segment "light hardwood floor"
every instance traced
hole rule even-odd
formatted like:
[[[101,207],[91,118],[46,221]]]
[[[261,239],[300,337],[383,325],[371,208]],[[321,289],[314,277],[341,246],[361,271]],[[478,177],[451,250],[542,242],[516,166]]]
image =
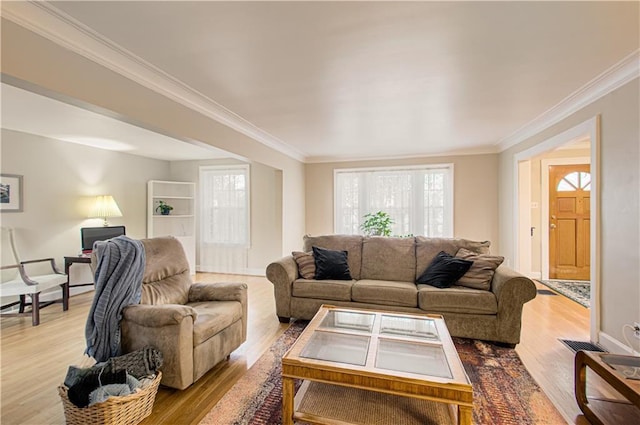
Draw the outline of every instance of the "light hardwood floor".
[[[18,424],[61,424],[65,422],[62,407],[56,388],[63,381],[68,365],[80,362],[85,347],[84,330],[86,318],[94,292],[72,296],[69,311],[63,312],[59,304],[42,309],[40,326],[32,327],[30,317],[3,317],[0,322],[1,336],[0,359],[0,394],[1,406],[0,421],[3,425]],[[279,323],[276,317],[272,285],[265,277],[210,274],[198,274],[197,282],[243,281],[249,285],[249,321],[247,341],[233,354],[228,362],[223,362],[186,390],[180,391],[160,387],[153,413],[143,424],[196,424],[251,366],[287,327]],[[573,353],[560,342],[558,338],[589,341],[589,313],[587,309],[564,297],[540,295],[525,305],[523,321],[522,341],[516,349],[527,368],[569,423],[584,425],[589,423],[581,416],[573,395]]]

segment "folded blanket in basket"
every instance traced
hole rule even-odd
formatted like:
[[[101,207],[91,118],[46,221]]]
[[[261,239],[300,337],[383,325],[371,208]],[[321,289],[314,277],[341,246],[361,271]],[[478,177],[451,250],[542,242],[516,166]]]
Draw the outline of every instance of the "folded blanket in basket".
[[[92,391],[103,385],[114,384],[126,384],[127,380],[127,375],[125,370],[113,373],[97,368],[81,377],[77,383],[69,387],[68,394],[69,400],[78,407],[85,407],[89,405],[89,397]]]

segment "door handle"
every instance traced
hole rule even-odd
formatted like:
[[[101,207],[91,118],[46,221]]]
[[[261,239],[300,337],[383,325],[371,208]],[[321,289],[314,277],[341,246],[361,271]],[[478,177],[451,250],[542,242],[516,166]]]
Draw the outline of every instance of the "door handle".
[[[551,229],[555,229],[557,227],[556,224],[551,223],[550,226]]]

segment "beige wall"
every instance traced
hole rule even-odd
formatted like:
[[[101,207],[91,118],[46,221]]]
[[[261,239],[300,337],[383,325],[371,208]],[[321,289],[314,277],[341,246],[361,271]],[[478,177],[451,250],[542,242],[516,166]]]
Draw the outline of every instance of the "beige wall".
[[[499,158],[500,174],[500,222],[500,244],[503,255],[513,259],[514,252],[513,217],[514,156],[595,116],[600,116],[600,161],[598,165],[600,192],[599,208],[600,212],[600,243],[601,321],[600,331],[623,344],[622,325],[640,321],[640,216],[640,130],[639,126],[640,106],[640,90],[638,78],[629,83],[578,111],[557,124],[501,153]]]
[[[363,161],[307,164],[306,169],[306,229],[307,233],[314,235],[333,233],[334,229],[333,216],[333,174],[335,169],[342,168],[401,166],[450,163],[454,164],[454,236],[476,240],[488,240],[492,242],[492,251],[499,252],[498,241],[497,202],[498,163],[496,154],[436,157],[381,161]]]
[[[1,213],[0,218],[2,226],[14,227],[22,256],[32,259],[54,257],[60,269],[64,267],[63,257],[77,255],[81,250],[80,227],[102,226],[102,219],[88,219],[91,195],[112,194],[123,213],[123,217],[110,219],[109,223],[113,225],[125,225],[129,236],[136,238],[146,237],[146,182],[152,179],[166,180],[169,176],[169,162],[99,149],[4,129],[1,133],[1,173],[23,175],[24,211],[19,213]],[[88,268],[74,265],[71,269],[72,282],[92,282]],[[8,247],[2,246],[3,251]]]
[[[264,274],[267,265],[274,260],[280,258],[282,254],[282,182],[281,171],[254,161],[250,166],[250,190],[251,244],[248,253],[248,273],[255,274]],[[197,196],[199,196],[199,166],[208,165],[245,164],[236,160],[222,160],[192,161],[173,161],[170,166],[171,174],[171,179],[178,181],[190,181],[196,183]],[[199,222],[196,222],[196,260],[199,261]]]
[[[12,84],[43,94],[122,119],[133,124],[189,142],[198,141],[220,148],[252,161],[258,161],[282,172],[282,253],[298,248],[304,231],[304,164],[262,144],[203,115],[181,105],[91,61],[59,46],[7,20],[2,20],[2,71],[6,79],[10,79]]]

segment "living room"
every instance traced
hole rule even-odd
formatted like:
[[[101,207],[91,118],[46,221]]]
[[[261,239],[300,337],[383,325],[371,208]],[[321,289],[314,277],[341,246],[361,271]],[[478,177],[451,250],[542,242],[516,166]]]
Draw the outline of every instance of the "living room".
[[[91,196],[110,192],[120,205],[124,216],[109,221],[127,226],[127,235],[146,238],[147,203],[146,184],[148,180],[196,180],[198,165],[247,162],[251,166],[253,194],[271,194],[251,202],[252,251],[245,273],[258,274],[269,262],[302,248],[302,236],[334,233],[334,171],[338,169],[453,164],[453,236],[492,242],[491,251],[505,257],[505,265],[520,270],[517,209],[514,205],[517,184],[516,165],[525,154],[557,136],[593,121],[596,129],[591,149],[598,175],[595,282],[599,296],[588,323],[589,338],[612,351],[631,353],[625,342],[623,325],[640,321],[639,232],[639,191],[638,4],[630,4],[558,6],[554,14],[567,20],[574,33],[530,25],[546,36],[531,56],[510,62],[513,75],[503,75],[489,65],[502,56],[492,50],[481,50],[488,60],[476,59],[477,72],[489,68],[478,81],[465,81],[476,96],[478,119],[468,110],[465,123],[442,115],[435,116],[425,130],[419,122],[401,121],[397,139],[411,139],[410,127],[416,130],[414,152],[401,151],[386,127],[380,127],[382,134],[356,133],[362,140],[358,147],[309,136],[305,149],[276,145],[269,132],[289,143],[282,134],[296,135],[301,122],[286,124],[288,97],[276,90],[288,88],[273,84],[271,92],[256,92],[245,96],[256,105],[240,115],[252,122],[249,110],[259,114],[263,95],[278,113],[265,122],[280,125],[281,133],[263,131],[258,121],[251,125],[234,117],[235,107],[211,96],[229,111],[188,95],[176,81],[136,68],[134,61],[121,68],[112,46],[126,43],[126,34],[113,27],[111,45],[96,41],[83,32],[65,34],[70,22],[60,13],[54,23],[50,7],[18,2],[2,5],[2,76],[4,85],[45,96],[142,127],[186,143],[210,146],[231,154],[231,158],[176,161],[149,158],[85,146],[3,127],[2,134],[2,173],[24,176],[24,211],[18,214],[2,213],[2,225],[22,230],[21,250],[30,256],[63,258],[79,251],[79,229],[101,223],[86,217],[86,202]],[[270,12],[267,3],[253,13],[249,3],[237,9],[223,2],[211,15],[263,16],[261,30],[278,27],[277,22],[298,18],[297,32],[315,20],[308,15],[351,17],[335,24],[357,26],[360,10],[335,11],[315,3],[310,10],[287,9],[283,4]],[[135,33],[135,17],[159,5],[119,10],[102,3],[95,12],[83,1],[76,8],[64,3],[59,8],[88,25],[107,38],[110,19],[131,18],[129,30]],[[256,63],[283,63],[283,67],[250,75],[241,84],[263,84],[259,80],[292,66],[300,74],[310,71],[298,61],[289,59],[284,48]],[[466,24],[495,15],[519,22],[526,13],[489,4],[490,9],[468,12]],[[428,94],[436,106],[413,103],[433,115],[460,94],[449,87],[450,92]],[[447,3],[420,11],[424,4],[406,5],[400,16],[441,14],[445,23]],[[283,332],[270,306],[264,305],[265,322],[252,332]],[[351,55],[354,59],[344,73],[364,71],[359,48],[344,53],[331,43],[340,58]],[[449,145],[432,153],[427,142],[429,132],[450,137]],[[270,343],[254,342],[246,359],[234,359],[251,364]],[[572,39],[585,22],[596,28],[579,43]],[[342,98],[337,95],[335,108],[344,114],[333,121],[362,119],[339,107]],[[396,69],[385,68],[394,77],[381,82],[393,85],[407,76]],[[28,319],[3,319],[3,325],[24,321],[18,332],[32,332]],[[465,140],[478,140],[474,132],[488,138],[480,148],[465,145]],[[554,66],[537,73],[527,68],[553,61]],[[369,18],[372,22],[389,12],[381,5]],[[530,12],[538,19],[549,12],[550,4]],[[316,133],[321,122],[309,119],[307,133]],[[43,309],[43,324],[58,306]],[[272,36],[282,41],[289,37],[284,29]],[[349,97],[358,91],[357,81],[343,96]],[[260,22],[239,20],[237,29]],[[374,73],[364,74],[363,81],[377,81]],[[230,87],[240,76],[229,71]],[[10,111],[3,96],[3,118]],[[548,88],[542,101],[534,94]],[[556,42],[574,54],[550,46]],[[78,308],[72,296],[70,315]],[[495,90],[479,90],[478,86],[495,86]],[[219,370],[215,378],[224,379],[226,372]],[[412,97],[409,87],[398,91]],[[268,34],[255,30],[255,39]],[[128,49],[144,57],[132,44]],[[529,72],[533,79],[519,82]],[[485,81],[492,71],[498,76]],[[384,43],[378,48],[394,50]],[[545,56],[545,46],[553,53]]]

